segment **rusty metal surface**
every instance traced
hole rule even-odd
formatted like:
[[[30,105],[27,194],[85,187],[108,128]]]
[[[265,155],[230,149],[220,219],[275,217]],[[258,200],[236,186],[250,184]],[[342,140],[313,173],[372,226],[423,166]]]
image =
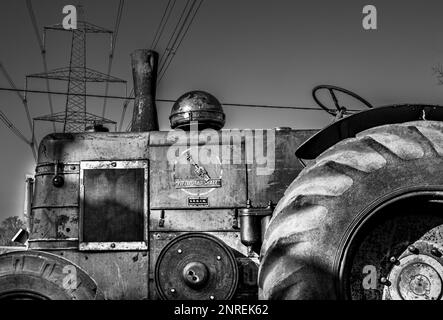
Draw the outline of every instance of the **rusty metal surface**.
[[[149,266],[149,257],[147,251],[142,251],[136,252],[132,251],[128,252],[82,252],[65,250],[67,251],[56,251],[57,254],[75,263],[83,268],[96,281],[98,286],[103,293],[105,299],[116,300],[136,300],[147,299],[148,295],[147,289],[147,285]]]
[[[189,210],[150,210],[150,216],[149,231],[180,231],[184,230],[191,231],[234,231],[235,210],[230,209],[222,210]],[[163,221],[161,224],[160,222],[162,218],[162,211],[163,211]]]
[[[78,230],[79,226],[78,215],[78,207],[54,207],[50,208],[33,208],[33,223],[32,228],[30,231],[30,239],[54,239],[63,240],[69,238],[78,238]]]
[[[155,102],[156,94],[157,70],[158,66],[158,53],[152,50],[140,49],[134,51],[131,55],[132,68],[135,96],[133,114],[131,128],[131,132],[137,132],[156,131],[159,129],[158,122],[156,104]]]
[[[32,202],[32,209],[29,217],[30,233],[30,239],[57,239],[78,238],[78,229],[79,181],[79,167],[77,163],[70,163],[62,164],[51,162],[37,165],[34,186],[34,194]],[[53,179],[56,174],[63,177],[64,182],[61,187],[54,186]]]
[[[217,238],[207,234],[199,233],[187,233],[176,238],[165,246],[157,259],[155,269],[155,281],[158,292],[162,299],[175,300],[203,300],[207,299],[216,300],[221,300],[230,299],[234,294],[237,288],[238,278],[238,269],[235,257],[230,248]]]
[[[38,164],[59,162],[64,163],[76,162],[90,160],[125,160],[144,159],[148,158],[149,132],[142,132],[138,133],[92,133],[70,134],[50,134],[44,137],[41,142],[39,148]]]
[[[39,238],[35,239],[28,240],[28,248],[32,250],[50,251],[71,250],[78,250],[79,244],[78,238],[56,239],[44,239]]]
[[[57,207],[61,206],[66,207],[78,207],[79,192],[78,188],[79,184],[79,178],[78,174],[58,174],[64,177],[64,184],[62,187],[58,188],[54,186],[52,180],[54,176],[53,174],[47,174],[43,175],[37,175],[35,179],[35,188],[32,208],[38,208]]]
[[[32,199],[34,191],[34,181],[35,183],[34,177],[27,177],[25,181],[25,185],[24,206],[24,210],[23,215],[25,219],[25,228],[28,233],[29,233],[29,229],[30,231],[32,227],[32,222],[31,218],[32,214]]]
[[[160,251],[176,236],[193,231],[203,231],[220,239],[234,251],[239,269],[239,285],[234,297],[249,298],[257,296],[256,275],[258,271],[258,257],[241,243],[236,220],[237,209],[246,207],[247,197],[253,199],[253,204],[267,206],[269,200],[278,201],[291,179],[291,172],[296,175],[301,167],[293,155],[297,145],[314,131],[276,130],[276,170],[269,176],[257,176],[254,165],[245,165],[244,153],[246,141],[244,132],[233,130],[212,131],[205,136],[200,136],[199,145],[203,146],[208,143],[230,149],[240,160],[240,164],[224,163],[221,185],[207,195],[209,202],[206,207],[188,206],[190,198],[196,198],[177,187],[174,178],[174,167],[165,160],[167,149],[172,146],[185,145],[189,142],[189,133],[185,134],[185,141],[178,141],[170,132],[110,133],[53,134],[46,137],[41,144],[37,169],[33,208],[34,225],[29,243],[29,248],[51,251],[70,259],[84,268],[99,284],[108,299],[158,299],[154,283],[154,267]],[[87,162],[111,164],[118,161],[133,162],[143,160],[149,162],[149,190],[149,205],[144,223],[149,249],[136,242],[130,243],[108,242],[100,243],[100,251],[78,251],[83,247],[79,242],[79,219],[80,165]],[[191,165],[177,170],[176,178],[186,180],[181,173],[195,174],[195,167]],[[61,188],[53,187],[52,179],[56,172],[65,178]],[[210,176],[218,169],[216,165],[202,165]],[[221,138],[223,133],[230,133],[230,147]],[[200,187],[200,194],[209,189]],[[195,192],[195,188],[186,191]]]
[[[184,141],[174,140],[172,134],[163,134],[159,133],[151,135],[150,164],[150,205],[152,209],[182,208],[184,209],[190,206],[189,198],[205,197],[208,208],[231,208],[244,206],[246,202],[246,165],[239,159],[238,163],[224,163],[220,146],[222,139],[222,133],[214,131],[207,136],[209,142],[203,137],[199,137],[198,147],[188,148],[189,134],[184,135]],[[204,179],[196,175],[194,162],[205,169],[215,183],[196,187],[191,186]],[[216,151],[211,159],[202,159],[206,154],[208,148],[212,148]],[[232,147],[238,146],[240,153],[244,154],[244,149],[241,136],[239,134],[239,142]],[[164,161],[171,158],[171,143],[177,150],[174,161]],[[188,160],[188,151],[191,155],[192,161]]]
[[[225,115],[222,106],[215,96],[203,91],[191,91],[180,96],[174,104],[171,111],[170,118],[171,128],[177,128],[186,130],[190,130],[191,122],[197,122],[199,129],[210,128],[217,130],[223,128],[225,121]]]
[[[314,134],[318,130],[275,130],[275,168],[271,175],[257,175],[257,168],[261,166],[255,163],[248,165],[248,197],[252,202],[254,206],[261,207],[266,207],[269,201],[276,203],[280,200],[287,188],[303,168],[299,162],[295,155],[295,150],[305,141]]]

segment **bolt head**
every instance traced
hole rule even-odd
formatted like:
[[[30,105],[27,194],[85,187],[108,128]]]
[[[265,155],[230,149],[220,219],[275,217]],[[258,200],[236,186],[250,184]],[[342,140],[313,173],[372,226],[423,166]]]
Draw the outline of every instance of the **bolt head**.
[[[380,283],[387,286],[390,286],[391,283],[390,282],[386,277],[381,277],[380,279]]]
[[[409,252],[416,254],[420,253],[419,252],[419,251],[414,245],[410,245],[408,248]]]
[[[441,257],[442,255],[442,253],[436,248],[432,248],[431,250],[431,254],[437,257]]]
[[[393,256],[391,257],[390,257],[389,261],[392,263],[396,263],[397,262],[397,258]]]
[[[212,295],[208,298],[210,298],[210,300],[214,300],[216,298]]]
[[[58,175],[54,177],[52,181],[54,186],[58,188],[62,187],[64,184],[64,178],[61,176]]]
[[[175,288],[171,288],[170,291],[171,293],[175,293],[176,292]]]
[[[217,256],[216,258],[217,260],[221,260],[221,256]]]
[[[179,249],[176,251],[180,254],[183,252],[182,249]]]

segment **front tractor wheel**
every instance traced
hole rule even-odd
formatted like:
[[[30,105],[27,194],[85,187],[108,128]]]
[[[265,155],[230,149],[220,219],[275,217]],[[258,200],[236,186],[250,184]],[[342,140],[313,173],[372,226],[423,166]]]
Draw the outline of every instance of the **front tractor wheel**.
[[[35,251],[13,251],[0,256],[0,300],[6,299],[17,300],[80,300],[103,299],[102,295],[98,289],[94,280],[84,271],[67,260],[56,255],[45,252]]]
[[[303,170],[287,190],[277,206],[274,216],[269,225],[262,248],[259,276],[260,298],[265,299],[392,299],[435,300],[443,298],[443,123],[431,121],[416,121],[407,123],[375,127],[360,133],[354,138],[343,140],[320,155],[313,164]]]

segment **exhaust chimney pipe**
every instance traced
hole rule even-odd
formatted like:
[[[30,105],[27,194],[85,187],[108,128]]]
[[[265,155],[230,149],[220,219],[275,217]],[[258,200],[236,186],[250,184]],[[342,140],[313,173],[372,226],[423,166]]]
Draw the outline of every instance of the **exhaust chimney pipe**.
[[[134,89],[135,96],[131,130],[133,132],[159,131],[159,129],[156,105],[155,101],[156,97],[157,67],[158,69],[158,53],[154,51],[145,49],[139,49],[134,51],[131,55]]]

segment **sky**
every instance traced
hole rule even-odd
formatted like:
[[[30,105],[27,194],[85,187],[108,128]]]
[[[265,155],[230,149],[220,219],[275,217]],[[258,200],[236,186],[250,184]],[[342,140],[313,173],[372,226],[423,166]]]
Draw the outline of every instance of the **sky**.
[[[161,99],[176,99],[185,92],[198,89],[210,92],[224,103],[263,104],[310,107],[315,105],[311,95],[312,88],[320,84],[333,84],[354,91],[376,106],[401,103],[424,103],[441,104],[443,89],[439,84],[431,68],[443,62],[443,2],[431,0],[417,1],[401,0],[295,0],[204,0],[202,5],[185,39],[158,88],[157,96]],[[0,4],[0,59],[18,87],[23,88],[26,75],[43,71],[39,48],[26,7],[25,0],[2,0]],[[149,48],[166,5],[166,0],[126,0],[116,44],[112,74],[127,81],[129,90],[133,87],[129,54],[137,48]],[[0,123],[0,218],[22,214],[25,175],[34,173],[35,165],[30,148]],[[227,119],[225,128],[268,128],[287,126],[298,129],[323,128],[331,122],[332,118],[323,111],[312,111],[244,108],[224,106]],[[118,0],[83,0],[86,21],[112,30],[117,14]],[[50,32],[46,38],[48,69],[69,66],[70,36],[68,32]],[[44,26],[63,22],[62,8],[77,1],[47,0],[32,0],[38,25],[41,31]],[[14,93],[0,91],[0,109],[28,138],[31,134],[22,104]],[[110,39],[103,35],[89,35],[87,42],[87,66],[106,73]],[[186,1],[176,0],[176,7],[156,49],[160,54],[165,50],[167,41]],[[34,94],[27,97],[32,118],[50,113],[46,96]],[[377,7],[378,30],[364,30],[362,26],[363,8],[367,3]],[[160,130],[169,130],[168,116],[171,108],[171,103],[158,103]],[[108,101],[106,117],[119,122],[121,114],[122,100]],[[88,98],[87,111],[100,115],[104,99]],[[51,124],[37,121],[35,130],[38,141],[51,131]],[[125,85],[110,84],[109,95],[125,95]],[[65,98],[53,96],[54,111],[64,111]],[[45,82],[33,79],[27,86],[31,89],[45,89]],[[104,94],[104,85],[88,86],[88,93]],[[66,91],[66,83],[51,81],[51,90]],[[127,126],[133,109],[131,102],[123,127]],[[0,87],[9,87],[7,80],[0,74]],[[357,103],[345,100],[348,107],[359,108]]]

